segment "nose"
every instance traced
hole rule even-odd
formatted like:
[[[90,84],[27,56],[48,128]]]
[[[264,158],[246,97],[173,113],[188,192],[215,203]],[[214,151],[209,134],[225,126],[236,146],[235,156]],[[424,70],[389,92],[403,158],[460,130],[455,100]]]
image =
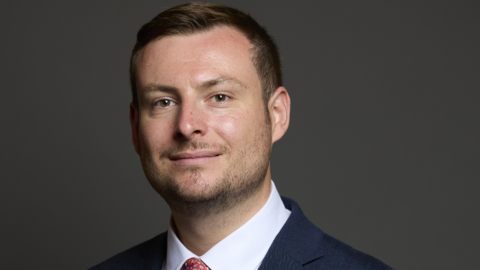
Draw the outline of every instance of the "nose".
[[[191,140],[197,137],[203,136],[207,131],[208,126],[206,122],[206,116],[199,104],[192,101],[184,101],[180,106],[179,114],[177,119],[176,134],[175,133],[176,138],[186,140]]]

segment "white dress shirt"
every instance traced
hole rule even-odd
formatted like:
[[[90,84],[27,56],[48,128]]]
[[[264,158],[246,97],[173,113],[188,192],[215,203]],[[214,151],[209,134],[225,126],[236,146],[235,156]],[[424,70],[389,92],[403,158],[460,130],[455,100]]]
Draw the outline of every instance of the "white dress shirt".
[[[227,269],[232,270],[249,269],[254,270],[258,269],[273,241],[287,220],[290,214],[290,210],[286,209],[276,188],[272,180],[272,189],[266,204],[248,221],[242,226],[215,245],[203,255],[199,257],[194,254],[185,247],[178,238],[170,225],[168,230],[167,251],[167,256],[162,270],[179,270],[187,259],[194,257],[199,258],[212,270],[223,270]]]

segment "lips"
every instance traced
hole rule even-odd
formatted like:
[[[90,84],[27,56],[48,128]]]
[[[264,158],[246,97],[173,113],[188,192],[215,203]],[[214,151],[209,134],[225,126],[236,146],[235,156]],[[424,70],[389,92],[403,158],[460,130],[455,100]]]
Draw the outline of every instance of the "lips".
[[[218,158],[221,154],[220,152],[216,151],[197,151],[195,152],[189,152],[171,155],[169,158],[174,164],[179,165],[196,165],[206,163],[214,160]]]
[[[208,157],[212,157],[220,155],[221,154],[215,151],[198,151],[200,152],[188,153],[183,153],[170,156],[170,159],[173,160],[188,159],[192,159]]]

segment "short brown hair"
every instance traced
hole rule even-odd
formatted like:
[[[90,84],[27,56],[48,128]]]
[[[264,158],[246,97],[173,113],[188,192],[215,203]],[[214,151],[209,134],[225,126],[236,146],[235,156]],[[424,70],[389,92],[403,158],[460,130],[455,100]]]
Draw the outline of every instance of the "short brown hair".
[[[160,13],[150,21],[141,27],[137,35],[137,40],[132,52],[130,63],[130,80],[133,99],[133,104],[138,108],[138,102],[136,84],[136,60],[139,53],[147,44],[166,36],[175,35],[186,35],[201,32],[206,32],[216,26],[228,26],[237,29],[246,36],[253,46],[252,61],[256,69],[261,82],[262,92],[262,96],[266,106],[275,89],[283,85],[282,81],[281,64],[277,46],[271,37],[264,28],[257,23],[251,16],[233,8],[215,4],[205,3],[193,2],[176,6]]]

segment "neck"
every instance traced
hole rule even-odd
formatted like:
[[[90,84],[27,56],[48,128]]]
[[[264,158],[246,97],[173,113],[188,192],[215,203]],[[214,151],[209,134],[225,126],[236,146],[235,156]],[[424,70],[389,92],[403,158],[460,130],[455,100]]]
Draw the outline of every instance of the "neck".
[[[264,206],[268,199],[271,191],[271,183],[269,171],[260,189],[246,200],[223,212],[222,213],[199,217],[194,218],[172,211],[171,220],[172,227],[180,241],[193,253],[199,256],[204,254],[216,244],[239,228],[249,220]]]

